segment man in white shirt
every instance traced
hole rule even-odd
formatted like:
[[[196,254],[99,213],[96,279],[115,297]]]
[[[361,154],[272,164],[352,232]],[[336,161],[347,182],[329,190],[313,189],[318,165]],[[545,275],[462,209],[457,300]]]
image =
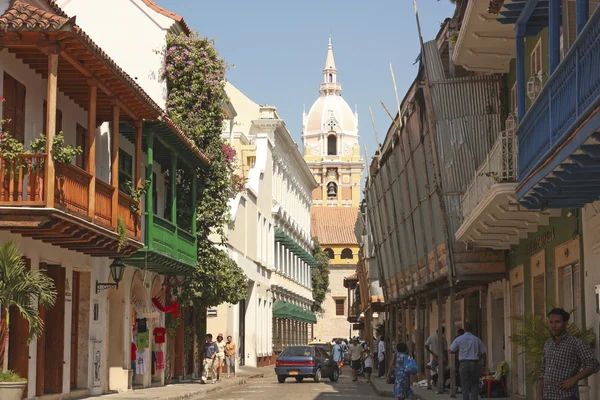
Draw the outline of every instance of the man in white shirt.
[[[438,330],[435,334],[431,335],[426,341],[424,346],[426,351],[431,354],[431,368],[437,368],[438,364],[438,360],[440,355],[439,346]],[[447,366],[448,364],[448,357],[447,350],[448,348],[446,338],[442,337],[443,348],[442,352],[444,359],[444,365]],[[442,335],[443,337],[446,329],[442,326]]]
[[[352,375],[352,381],[355,382],[358,380],[358,371],[360,367],[362,359],[362,349],[360,345],[359,346],[359,341],[357,337],[355,337],[352,342],[352,343],[349,347],[349,353],[351,361]]]
[[[479,380],[481,373],[482,364],[480,364],[480,359],[485,363],[487,349],[481,340],[476,336],[472,334],[473,326],[472,322],[466,322],[464,326],[466,332],[462,335],[456,338],[449,348],[452,353],[458,353],[460,364],[460,376],[463,400],[477,400],[479,392]]]
[[[386,366],[385,359],[385,344],[384,337],[383,334],[380,338],[378,345],[378,360],[379,364],[378,371],[378,377],[380,378],[384,378],[386,374],[385,367]]]

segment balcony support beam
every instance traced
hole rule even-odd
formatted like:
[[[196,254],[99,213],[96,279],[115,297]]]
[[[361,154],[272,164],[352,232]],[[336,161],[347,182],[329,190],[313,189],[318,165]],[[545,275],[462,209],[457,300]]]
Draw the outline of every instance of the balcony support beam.
[[[588,0],[576,0],[576,29],[577,37],[582,32],[589,18],[589,4]]]
[[[48,56],[48,72],[46,126],[46,151],[47,155],[46,159],[45,178],[46,200],[46,204],[48,208],[53,208],[55,197],[55,168],[52,153],[53,142],[56,132],[57,87],[58,54],[50,53]]]
[[[89,186],[89,192],[88,215],[93,221],[95,214],[95,201],[96,155],[96,143],[97,97],[97,92],[98,88],[93,81],[89,81],[90,87],[89,85],[88,128],[87,153],[87,161],[86,170],[92,177]]]
[[[145,228],[146,235],[145,242],[148,249],[152,250],[152,238],[154,213],[153,204],[153,197],[154,185],[156,184],[153,179],[153,154],[154,134],[154,130],[149,130],[147,137],[147,171],[146,178],[149,182],[146,197],[146,230]]]
[[[561,4],[561,0],[549,0],[549,35],[550,69],[550,76],[558,66],[560,61],[560,35],[561,17],[560,12]]]
[[[111,151],[111,185],[114,189],[112,196],[112,210],[111,223],[112,227],[116,229],[117,225],[118,211],[119,185],[119,177],[118,179],[119,171],[119,136],[120,114],[120,108],[116,103],[112,107]]]

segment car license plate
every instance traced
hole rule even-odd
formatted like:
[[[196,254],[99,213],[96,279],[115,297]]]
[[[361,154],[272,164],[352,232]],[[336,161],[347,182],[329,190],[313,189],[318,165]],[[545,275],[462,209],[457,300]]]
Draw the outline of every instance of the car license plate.
[[[298,375],[298,371],[289,371],[289,375],[291,376],[295,376]]]

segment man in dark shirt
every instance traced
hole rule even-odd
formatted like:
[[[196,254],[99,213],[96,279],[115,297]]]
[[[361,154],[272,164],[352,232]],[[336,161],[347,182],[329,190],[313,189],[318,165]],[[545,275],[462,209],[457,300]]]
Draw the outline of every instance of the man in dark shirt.
[[[205,384],[209,375],[212,378],[211,383],[216,383],[217,374],[216,367],[216,357],[219,350],[217,344],[212,341],[213,336],[210,333],[206,335],[206,342],[204,346],[204,357],[202,377],[202,382]]]
[[[545,343],[538,392],[538,400],[579,400],[578,382],[600,371],[600,363],[589,347],[576,338],[570,335],[567,330],[570,314],[563,309],[555,308],[548,313],[549,323],[553,336]]]

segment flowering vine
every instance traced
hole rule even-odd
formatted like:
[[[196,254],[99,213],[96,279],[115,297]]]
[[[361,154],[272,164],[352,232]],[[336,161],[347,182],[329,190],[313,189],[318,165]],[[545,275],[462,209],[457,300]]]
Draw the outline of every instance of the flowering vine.
[[[217,247],[209,237],[215,232],[220,236],[220,244],[225,244],[227,240],[224,229],[229,220],[229,198],[243,189],[236,178],[235,151],[221,139],[224,115],[223,104],[229,101],[224,88],[226,64],[215,49],[213,41],[194,35],[176,35],[168,34],[165,52],[165,62],[163,75],[168,87],[167,110],[170,116],[210,159],[210,165],[197,171],[196,176],[198,180],[197,205],[198,267],[192,276],[184,280],[181,289],[181,300],[187,303],[191,302],[200,309],[215,306],[223,302],[236,303],[247,297],[247,280],[243,272],[221,247]],[[178,177],[178,200],[191,198],[191,183],[189,177]],[[181,202],[179,209],[184,213],[183,218],[190,221],[192,210]]]

